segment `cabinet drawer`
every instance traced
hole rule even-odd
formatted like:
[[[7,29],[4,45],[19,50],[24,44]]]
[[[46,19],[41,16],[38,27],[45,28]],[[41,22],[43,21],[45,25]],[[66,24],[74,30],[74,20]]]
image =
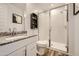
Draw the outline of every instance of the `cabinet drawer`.
[[[36,43],[32,43],[28,45],[27,48],[27,56],[36,56]]]
[[[28,38],[24,40],[19,41],[12,43],[6,45],[0,46],[0,56],[4,56],[9,54],[13,52],[14,51],[15,51],[20,48],[27,45],[28,49],[30,47],[28,45],[32,46],[31,47],[31,49],[35,48],[35,44],[32,44],[33,46],[30,45],[31,43],[37,41],[38,36],[37,38],[37,36],[29,38]]]
[[[11,43],[6,45],[0,46],[0,56],[3,55],[1,56],[7,55],[20,48],[23,47],[23,46],[28,44],[27,39],[23,40],[17,42]]]
[[[24,47],[17,49],[17,50],[7,56],[25,56],[25,47]]]

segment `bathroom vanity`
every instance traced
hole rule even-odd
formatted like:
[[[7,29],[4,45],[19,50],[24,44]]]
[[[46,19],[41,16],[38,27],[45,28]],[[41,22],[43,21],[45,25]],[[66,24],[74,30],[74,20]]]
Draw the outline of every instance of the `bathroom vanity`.
[[[14,4],[0,4],[1,9],[0,10],[0,56],[32,56],[36,55],[36,51],[35,53],[36,49],[36,43],[35,43],[38,39],[38,38],[37,34],[35,34],[39,32],[36,32],[35,32],[36,31],[34,30],[30,30],[30,25],[29,21],[30,23],[30,19],[29,17],[27,22],[26,17],[26,12],[25,14],[26,10],[25,6],[24,9],[20,8]],[[22,34],[25,33],[27,34],[27,31],[25,30],[28,30],[28,35]],[[32,33],[34,34],[29,34],[33,31],[36,33]]]
[[[1,39],[4,41],[0,41],[0,56],[35,56],[36,54],[36,41],[38,40],[38,36],[37,35],[33,35],[29,36],[21,35],[23,36],[17,36],[5,38],[0,38]]]

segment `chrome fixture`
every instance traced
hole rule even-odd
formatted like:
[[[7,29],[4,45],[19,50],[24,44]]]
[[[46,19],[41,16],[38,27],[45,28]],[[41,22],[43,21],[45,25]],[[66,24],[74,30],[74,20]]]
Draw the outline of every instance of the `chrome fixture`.
[[[16,35],[16,28],[13,28],[13,30],[11,34],[12,36]]]

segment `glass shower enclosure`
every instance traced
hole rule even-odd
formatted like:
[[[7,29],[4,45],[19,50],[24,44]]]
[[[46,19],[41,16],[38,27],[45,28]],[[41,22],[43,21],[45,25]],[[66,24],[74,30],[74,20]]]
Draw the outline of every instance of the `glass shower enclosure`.
[[[68,18],[67,14],[68,16],[67,6],[68,5],[60,7],[54,9],[43,12],[39,14],[39,21],[38,19],[39,25],[38,24],[39,30],[39,41],[45,45],[45,47],[51,47],[53,49],[57,49],[58,50],[67,52],[68,40],[67,34],[68,30],[67,25],[68,25],[68,21],[66,20],[68,20],[67,16]]]

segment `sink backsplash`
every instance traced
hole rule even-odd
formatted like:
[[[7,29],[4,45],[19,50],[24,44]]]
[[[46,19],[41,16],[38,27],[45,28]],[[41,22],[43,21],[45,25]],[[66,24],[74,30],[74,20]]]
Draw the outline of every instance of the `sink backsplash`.
[[[10,36],[12,32],[0,32],[0,37],[6,36]],[[21,32],[16,32],[15,31],[16,35],[21,34],[27,34],[27,31],[19,31]]]

